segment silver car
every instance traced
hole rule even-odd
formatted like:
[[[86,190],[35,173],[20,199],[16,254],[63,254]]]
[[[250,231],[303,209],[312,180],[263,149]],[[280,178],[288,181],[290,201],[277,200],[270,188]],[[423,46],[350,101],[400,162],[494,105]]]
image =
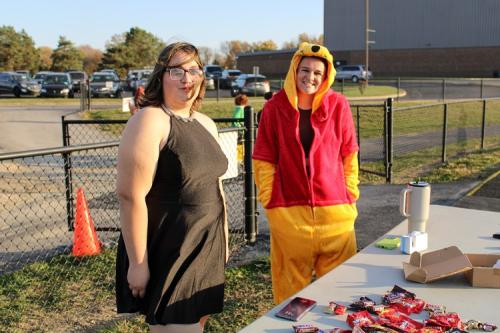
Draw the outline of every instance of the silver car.
[[[337,73],[336,78],[337,81],[348,80],[353,81],[351,82],[356,83],[360,80],[368,80],[372,78],[372,74],[371,71],[366,71],[363,65],[344,65],[336,68]]]
[[[235,97],[237,94],[242,93],[249,95],[257,95],[261,96],[270,91],[270,84],[264,75],[245,74],[241,74],[236,80],[232,82],[231,91],[231,96]]]

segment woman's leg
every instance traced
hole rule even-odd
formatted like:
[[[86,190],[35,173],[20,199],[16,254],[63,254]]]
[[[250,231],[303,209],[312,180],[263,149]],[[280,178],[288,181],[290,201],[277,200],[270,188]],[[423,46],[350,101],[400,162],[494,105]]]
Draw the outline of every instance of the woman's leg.
[[[158,325],[149,325],[151,333],[199,333],[203,332],[205,324],[208,319],[208,315],[201,317],[199,323],[195,324],[186,324],[188,325],[180,324]]]
[[[179,324],[157,325],[149,325],[151,333],[199,333],[203,332],[203,330],[201,326],[201,323],[197,323],[193,324]]]

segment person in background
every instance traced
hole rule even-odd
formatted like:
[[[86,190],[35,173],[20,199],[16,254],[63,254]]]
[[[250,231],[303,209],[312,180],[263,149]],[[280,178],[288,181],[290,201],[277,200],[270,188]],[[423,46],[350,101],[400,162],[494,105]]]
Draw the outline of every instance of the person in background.
[[[145,89],[143,85],[140,85],[135,91],[133,99],[129,102],[129,106],[130,112],[132,116],[140,110],[141,106],[140,104],[144,95]]]
[[[201,105],[205,92],[203,68],[197,48],[189,43],[177,42],[167,46],[160,54],[141,102],[142,111],[130,118],[122,136],[118,154],[117,177],[117,193],[119,198],[121,231],[117,252],[116,271],[116,300],[118,313],[142,313],[152,332],[201,332],[209,314],[218,313],[223,310],[224,286],[224,268],[228,254],[228,231],[225,213],[225,205],[220,179],[227,169],[228,162],[219,144],[217,129],[213,121],[197,111]]]
[[[335,77],[332,54],[325,47],[303,42],[294,55],[284,83],[284,88],[265,104],[259,126],[253,155],[255,178],[258,189],[258,197],[265,208],[270,226],[272,282],[274,301],[280,303],[310,283],[314,276],[320,277],[354,255],[357,249],[354,227],[357,211],[355,203],[359,196],[357,155],[358,147],[351,111],[346,98],[330,89]]]
[[[235,105],[233,111],[233,118],[244,118],[244,110],[245,106],[247,106],[249,100],[247,95],[243,94],[239,94],[235,97],[234,101]],[[233,126],[236,127],[241,127],[243,126],[243,122],[233,122]]]

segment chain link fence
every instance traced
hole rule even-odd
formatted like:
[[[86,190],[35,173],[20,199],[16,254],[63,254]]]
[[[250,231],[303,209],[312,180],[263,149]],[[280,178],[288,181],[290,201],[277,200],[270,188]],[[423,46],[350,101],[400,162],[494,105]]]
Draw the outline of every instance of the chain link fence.
[[[0,154],[0,201],[4,208],[0,213],[0,332],[67,332],[89,329],[116,320],[114,293],[114,275],[115,245],[118,237],[119,219],[118,202],[115,195],[116,159],[119,139],[126,121],[63,121],[64,142],[67,147],[14,154]],[[359,136],[361,169],[378,177],[401,179],[414,175],[414,167],[423,168],[442,163],[450,156],[483,149],[498,148],[500,144],[500,99],[490,99],[399,108],[393,108],[391,100],[383,104],[350,105]],[[234,255],[241,250],[248,232],[246,218],[251,215],[245,201],[254,199],[254,193],[244,186],[249,174],[244,172],[243,145],[237,141],[246,129],[229,127],[235,119],[218,119],[222,149],[232,152],[229,177],[223,181],[226,196],[230,231],[230,249]],[[76,257],[71,254],[74,233],[75,195],[78,189],[83,189],[90,214],[104,248],[98,256]],[[251,137],[247,146],[254,144]]]
[[[119,207],[115,192],[116,162],[119,138],[126,122],[100,122],[96,124],[69,121],[63,123],[64,142],[68,147],[13,154],[0,154],[0,200],[4,209],[0,211],[0,306],[0,332],[68,332],[80,329],[88,329],[94,325],[118,318],[115,312],[114,285],[115,249],[119,234]],[[229,245],[232,258],[245,243],[245,198],[242,151],[237,149],[238,133],[245,129],[220,129],[220,139],[222,148],[230,158],[229,172],[223,182],[226,199],[230,233]],[[79,189],[83,190],[89,212],[99,240],[105,246],[98,256],[78,257],[72,255],[75,232],[74,224],[77,213],[76,193]]]

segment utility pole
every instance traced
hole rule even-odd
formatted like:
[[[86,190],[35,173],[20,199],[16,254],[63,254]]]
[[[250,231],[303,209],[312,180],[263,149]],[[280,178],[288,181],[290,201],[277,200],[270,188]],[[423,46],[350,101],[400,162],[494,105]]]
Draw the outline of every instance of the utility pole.
[[[365,70],[368,71],[369,69],[369,48],[370,44],[374,44],[376,42],[370,40],[370,32],[375,32],[375,30],[370,29],[369,20],[369,0],[365,0]],[[368,77],[367,75],[366,81],[368,82]]]

